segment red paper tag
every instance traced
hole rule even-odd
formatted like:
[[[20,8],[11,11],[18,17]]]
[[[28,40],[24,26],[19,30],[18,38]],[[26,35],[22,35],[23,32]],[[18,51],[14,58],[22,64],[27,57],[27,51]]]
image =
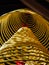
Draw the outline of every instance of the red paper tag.
[[[17,60],[16,65],[25,65],[23,61],[18,61]]]
[[[28,25],[24,23],[22,23],[22,27],[28,27]]]

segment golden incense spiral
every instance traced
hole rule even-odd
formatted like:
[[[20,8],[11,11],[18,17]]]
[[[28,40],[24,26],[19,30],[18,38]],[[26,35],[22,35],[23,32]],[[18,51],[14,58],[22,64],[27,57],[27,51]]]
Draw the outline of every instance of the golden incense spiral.
[[[20,10],[16,10],[5,14],[1,16],[0,17],[0,58],[1,62],[0,60],[0,65],[16,65],[16,61],[19,60],[23,60],[28,61],[25,63],[29,63],[27,62],[30,61],[28,62],[33,61],[34,65],[41,65],[43,63],[49,65],[49,50],[48,52],[49,48],[49,25],[48,21],[47,21],[41,16],[36,13],[26,9],[18,9]]]

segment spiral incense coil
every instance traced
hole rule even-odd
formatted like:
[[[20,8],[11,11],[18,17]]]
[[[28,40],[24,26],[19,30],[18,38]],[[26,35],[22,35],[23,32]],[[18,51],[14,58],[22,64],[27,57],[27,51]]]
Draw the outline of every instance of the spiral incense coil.
[[[1,16],[0,17],[0,58],[1,62],[0,60],[0,65],[16,65],[16,61],[18,60],[22,60],[27,61],[24,63],[28,63],[28,61],[31,62],[31,60],[34,64],[35,65],[41,65],[43,63],[49,65],[49,50],[48,52],[49,48],[49,22],[44,19],[43,17],[36,13],[26,9],[18,9],[20,10],[15,10],[11,12],[9,12]]]
[[[48,21],[47,21],[41,17],[41,16],[36,13],[26,9],[21,9],[17,10],[14,11],[10,12],[9,12],[1,16],[0,17],[0,26],[1,30],[0,37],[1,40],[0,45],[1,45],[11,37],[18,29],[24,26],[26,26],[30,28],[35,35],[44,46],[48,49],[49,49],[49,25]]]
[[[49,54],[47,49],[41,44],[33,33],[30,29],[26,27],[23,27],[19,29],[9,40],[4,43],[0,49],[0,65],[16,65],[16,61],[20,60],[18,61],[22,60],[25,61],[29,61],[24,63],[27,63],[31,61],[34,62],[34,65],[36,64],[37,65],[41,65],[43,62],[43,64],[47,64],[48,65],[49,63]],[[30,33],[31,33],[31,34],[30,35]],[[42,48],[43,48],[43,49],[42,50]]]

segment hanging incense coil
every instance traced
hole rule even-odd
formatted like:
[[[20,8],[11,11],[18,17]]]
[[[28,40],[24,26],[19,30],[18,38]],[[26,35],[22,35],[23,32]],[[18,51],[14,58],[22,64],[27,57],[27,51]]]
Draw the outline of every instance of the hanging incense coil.
[[[0,15],[0,19],[1,33],[0,34],[2,42],[4,42],[8,40],[19,28],[23,27],[23,24],[27,25],[33,32],[35,35],[44,46],[49,49],[49,25],[48,21],[47,21],[44,19],[39,15],[38,14],[26,9],[18,9],[20,10],[16,10],[5,14],[1,16]],[[2,44],[1,43],[1,45],[2,45]]]
[[[4,43],[0,49],[0,61],[1,59],[0,64],[5,65],[3,64],[7,65],[5,64],[9,65],[16,64],[16,61],[20,60],[18,61],[22,60],[21,61],[23,60],[24,61],[29,61],[27,62],[33,61],[35,63],[37,64],[35,65],[39,64],[40,65],[42,63],[49,64],[49,54],[47,50],[38,40],[34,35],[30,29],[26,27],[23,27],[19,29],[8,41]],[[43,49],[42,50],[42,48],[43,48]]]
[[[47,21],[43,17],[36,13],[26,9],[19,9],[19,10],[16,10],[5,14],[1,16],[0,16],[0,59],[3,60],[0,62],[0,65],[2,64],[2,65],[4,65],[4,64],[6,65],[6,64],[9,64],[9,65],[15,64],[16,60],[32,60],[32,61],[36,61],[38,57],[38,56],[35,56],[35,55],[39,55],[38,63],[44,62],[44,63],[49,64],[49,55],[48,55],[49,53],[47,49],[49,49],[49,24],[48,21]],[[19,41],[20,41],[20,43],[17,42],[17,40],[15,40],[15,42],[12,41],[11,40],[15,39],[15,38],[17,38],[17,31],[18,31],[18,29],[20,29],[21,27],[29,27],[27,28],[28,31],[28,28],[30,28],[32,31],[34,33],[32,35],[30,35],[30,41],[26,42],[25,43],[21,41],[20,41],[21,36],[24,36],[24,35],[21,35],[21,31],[19,33],[21,36],[19,37],[19,34],[18,37],[19,37]],[[31,38],[35,39],[35,41],[34,42],[31,42]],[[19,52],[20,50],[16,48],[21,48],[22,53],[21,52]],[[29,32],[27,31],[27,33],[28,35],[31,34],[30,31]],[[23,55],[23,54],[28,54],[29,53],[30,56],[27,55]],[[35,50],[36,52],[34,53],[34,52],[31,52]],[[40,60],[41,58],[43,58],[44,60]],[[19,43],[15,45],[15,42],[17,43]],[[33,58],[32,57],[36,58],[33,60]],[[33,43],[37,43],[37,44],[33,44]],[[28,47],[28,43],[30,47]],[[25,31],[26,31],[26,28],[25,28]],[[36,42],[36,39],[38,42]],[[30,54],[33,54],[33,55],[30,55]],[[10,43],[9,41],[11,41]],[[20,43],[22,44],[20,45]],[[30,48],[32,46],[32,48]],[[37,54],[36,52],[38,52]],[[42,55],[44,56],[42,57]],[[24,32],[24,29],[23,32]],[[16,33],[16,36],[15,33]],[[26,34],[26,33],[23,33]],[[14,38],[12,39],[12,38]],[[6,44],[6,43],[8,43]],[[25,47],[23,48],[23,47]],[[27,48],[29,48],[27,49]],[[44,48],[42,49],[42,48]],[[25,50],[23,51],[23,50]],[[17,52],[17,51],[19,51]],[[31,51],[29,52],[29,51]],[[43,53],[41,54],[41,53]],[[19,56],[19,55],[21,55]],[[22,57],[22,56],[24,56]],[[33,35],[34,35],[34,36]],[[25,37],[24,37],[25,38]],[[4,44],[5,44],[5,45]],[[38,45],[39,44],[39,45]],[[35,48],[35,49],[34,49]],[[29,50],[30,49],[30,50]],[[26,52],[25,52],[26,51]],[[38,51],[39,51],[39,52]],[[28,57],[27,56],[28,56]],[[31,57],[31,58],[30,58]],[[43,57],[44,57],[44,58]],[[35,59],[36,59],[36,60]],[[12,63],[13,62],[13,63]]]

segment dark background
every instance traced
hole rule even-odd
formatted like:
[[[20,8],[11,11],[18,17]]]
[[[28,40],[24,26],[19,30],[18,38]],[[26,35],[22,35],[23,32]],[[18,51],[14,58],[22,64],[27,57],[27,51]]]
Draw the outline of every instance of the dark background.
[[[0,15],[1,15],[7,12],[18,9],[22,8],[26,8],[28,6],[26,6],[19,0],[0,0]]]
[[[7,12],[18,9],[23,8],[30,8],[25,5],[19,0],[0,0],[0,15],[1,15]],[[36,0],[38,3],[48,10],[49,10],[49,2],[48,2],[45,0]]]

